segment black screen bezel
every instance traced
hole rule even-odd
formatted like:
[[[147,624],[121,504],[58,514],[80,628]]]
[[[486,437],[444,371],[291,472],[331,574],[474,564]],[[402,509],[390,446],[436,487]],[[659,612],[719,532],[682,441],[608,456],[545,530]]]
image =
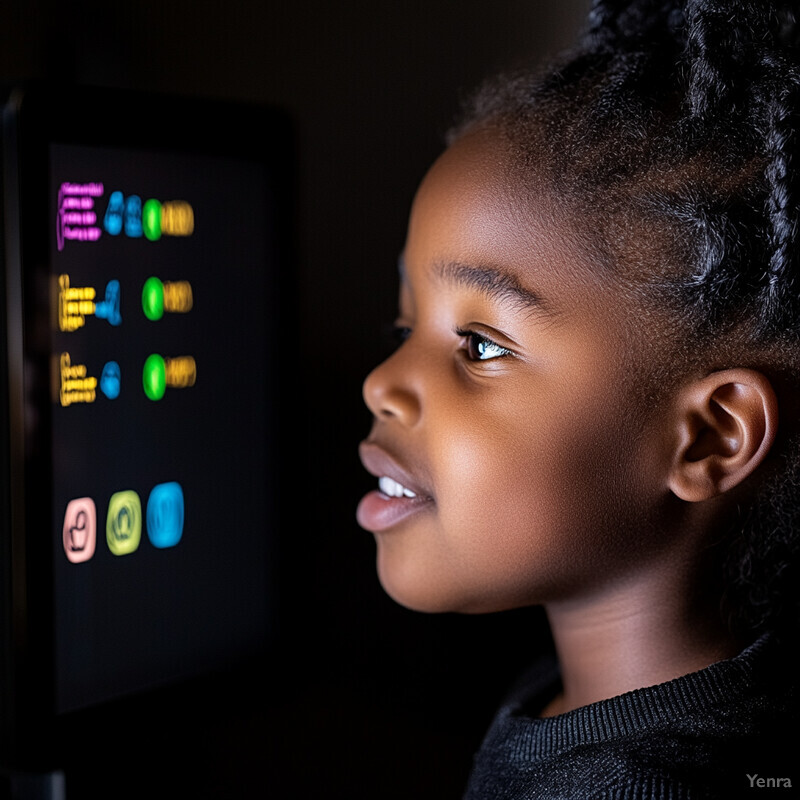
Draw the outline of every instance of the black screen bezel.
[[[42,770],[57,765],[62,755],[58,744],[69,739],[69,731],[97,709],[60,714],[55,713],[53,554],[48,537],[35,534],[51,526],[52,510],[47,482],[51,473],[49,442],[49,336],[50,314],[47,302],[51,216],[48,212],[49,149],[52,144],[174,151],[203,156],[238,156],[261,164],[275,193],[282,198],[270,246],[281,269],[274,270],[272,297],[282,300],[266,311],[269,337],[278,332],[290,311],[291,242],[294,152],[291,124],[284,113],[274,108],[199,99],[144,95],[128,91],[88,87],[58,88],[36,85],[12,89],[5,107],[3,147],[6,305],[3,311],[7,334],[3,368],[6,423],[3,427],[6,478],[2,490],[7,492],[3,533],[4,649],[0,675],[1,763]],[[276,455],[279,450],[281,404],[276,396],[271,416],[270,437]],[[272,629],[278,629],[278,568],[272,569],[271,582],[275,588]],[[277,529],[279,488],[275,484],[271,519]],[[31,426],[31,411],[36,418],[36,426]]]

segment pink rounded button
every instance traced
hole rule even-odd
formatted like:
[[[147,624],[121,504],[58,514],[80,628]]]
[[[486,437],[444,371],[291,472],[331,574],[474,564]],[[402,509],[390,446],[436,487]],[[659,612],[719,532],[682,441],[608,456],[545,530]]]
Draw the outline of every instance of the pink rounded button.
[[[75,564],[89,560],[94,555],[96,544],[96,509],[94,501],[87,497],[72,500],[68,503],[64,518],[63,531],[63,544],[67,559]]]

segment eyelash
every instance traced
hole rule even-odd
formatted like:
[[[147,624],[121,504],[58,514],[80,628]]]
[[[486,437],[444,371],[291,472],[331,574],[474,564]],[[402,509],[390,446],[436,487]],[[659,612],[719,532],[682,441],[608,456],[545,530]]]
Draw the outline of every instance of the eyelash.
[[[391,327],[390,337],[395,347],[399,347],[408,339],[411,334],[412,330],[410,327],[396,324]]]
[[[484,335],[471,330],[458,328],[454,331],[456,335],[465,340],[467,357],[471,361],[488,361],[512,355],[512,351],[503,347]],[[392,329],[392,337],[397,347],[401,346],[409,337],[413,331],[409,326],[395,325]],[[482,349],[491,348],[496,352],[486,358]]]
[[[468,329],[455,329],[456,335],[466,339],[466,348],[467,356],[470,361],[489,361],[504,357],[512,354],[510,350],[501,346],[488,337],[484,335]],[[485,354],[482,349],[492,348],[496,352],[488,357],[483,357]]]

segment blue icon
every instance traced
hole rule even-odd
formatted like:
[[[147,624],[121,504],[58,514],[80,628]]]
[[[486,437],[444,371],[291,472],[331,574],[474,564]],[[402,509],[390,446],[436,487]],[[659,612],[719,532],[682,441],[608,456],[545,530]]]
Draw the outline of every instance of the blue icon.
[[[131,195],[125,200],[124,217],[124,222],[125,234],[130,237],[136,238],[141,237],[143,232],[142,221],[142,207],[141,198],[136,195]]]
[[[172,547],[178,544],[182,536],[184,520],[184,498],[182,488],[178,482],[169,482],[155,486],[152,490],[148,499],[146,515],[147,534],[153,546],[160,549]]]
[[[104,300],[96,303],[95,310],[95,315],[99,318],[107,319],[110,324],[117,327],[121,324],[120,303],[120,282],[117,280],[110,280],[106,287]]]
[[[122,229],[123,223],[124,197],[122,191],[113,191],[110,196],[107,209],[104,218],[104,226],[107,232],[111,235],[118,235]]]
[[[99,388],[106,397],[110,399],[115,399],[119,396],[121,387],[121,371],[118,363],[114,361],[109,361],[104,365],[99,382]]]

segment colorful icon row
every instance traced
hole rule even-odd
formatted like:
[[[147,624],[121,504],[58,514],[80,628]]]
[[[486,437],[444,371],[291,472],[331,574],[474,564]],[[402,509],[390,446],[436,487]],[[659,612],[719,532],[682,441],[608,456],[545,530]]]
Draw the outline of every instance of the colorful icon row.
[[[122,372],[118,361],[109,361],[104,365],[99,379],[89,373],[88,367],[84,364],[73,364],[70,353],[65,352],[60,355],[60,375],[59,402],[64,408],[79,403],[94,403],[97,396],[97,387],[110,400],[116,399],[121,394]],[[142,370],[142,386],[145,394],[152,402],[163,399],[167,389],[180,389],[194,386],[197,375],[196,362],[192,356],[165,357],[159,354],[152,354],[145,360]]]
[[[73,332],[85,326],[87,315],[106,320],[113,326],[120,326],[122,322],[120,307],[121,303],[121,288],[120,281],[116,279],[109,281],[106,286],[103,300],[97,301],[98,294],[96,288],[89,286],[71,286],[69,274],[61,274],[58,279],[58,322],[60,331]],[[142,308],[146,318],[152,321],[158,321],[167,313],[185,314],[192,310],[194,302],[192,287],[189,281],[163,281],[157,277],[152,276],[146,280],[142,290]]]
[[[163,203],[156,199],[148,199],[143,203],[137,194],[126,196],[119,190],[111,192],[103,223],[106,232],[114,237],[124,230],[125,235],[132,238],[138,238],[144,236],[151,241],[156,241],[161,238],[162,233],[175,236],[190,236],[194,229],[194,216],[192,206],[184,201],[172,201]]]
[[[145,522],[148,539],[155,548],[163,549],[176,546],[182,538],[184,523],[184,497],[182,488],[178,482],[167,482],[155,486],[150,493],[146,507]],[[106,519],[106,543],[111,553],[118,556],[131,554],[139,548],[142,536],[142,504],[139,496],[133,489],[113,493],[110,499]],[[62,535],[64,551],[68,560],[73,563],[85,562],[92,558],[96,550],[97,536],[97,510],[94,500],[88,496],[71,500],[67,506],[64,518]]]
[[[103,219],[103,227],[108,234],[115,237],[124,230],[126,236],[132,238],[146,237],[149,241],[158,241],[162,235],[186,237],[192,235],[195,226],[193,208],[187,201],[179,200],[161,202],[156,199],[148,199],[143,203],[140,196],[134,194],[126,197],[120,190],[111,192]],[[106,193],[103,182],[76,183],[67,181],[60,185],[57,202],[57,247],[59,251],[63,250],[66,240],[85,242],[96,242],[101,238],[102,230],[98,224],[98,212],[94,204]]]

